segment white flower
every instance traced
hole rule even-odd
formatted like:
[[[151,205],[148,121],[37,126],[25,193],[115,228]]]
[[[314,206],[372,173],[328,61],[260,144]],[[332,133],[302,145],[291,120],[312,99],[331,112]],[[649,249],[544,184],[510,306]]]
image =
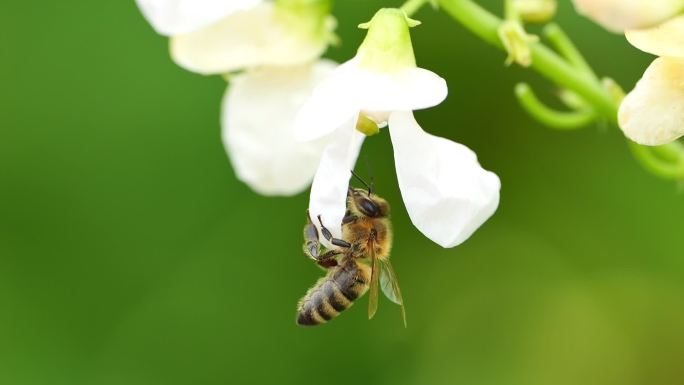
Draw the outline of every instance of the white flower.
[[[303,143],[295,141],[292,130],[296,114],[318,83],[332,72],[337,64],[324,60],[314,64],[305,64],[298,67],[266,67],[247,71],[230,79],[230,85],[224,98],[222,112],[223,140],[231,162],[239,179],[263,195],[292,195],[302,191],[308,187],[318,166],[326,140]]]
[[[684,135],[684,59],[670,58],[658,58],[652,63],[634,89],[624,98],[619,111],[619,124],[625,135],[632,140],[643,145],[660,145],[668,143]]]
[[[626,36],[630,43],[643,51],[661,56],[651,64],[635,87],[625,98],[621,104],[618,117],[620,127],[628,138],[642,145],[660,145],[668,143],[684,135],[684,16],[678,16],[650,29],[626,31]]]
[[[224,74],[240,70],[245,72],[230,77],[230,84],[223,101],[222,115],[223,141],[238,178],[259,193],[267,195],[291,195],[303,191],[311,182],[325,144],[323,140],[310,143],[296,143],[291,129],[297,112],[316,84],[337,66],[329,61],[317,60],[326,48],[332,35],[333,19],[328,15],[328,0],[281,0],[276,4],[259,0],[137,0],[142,12],[158,32],[171,37],[171,54],[175,62],[186,69],[203,74]]]
[[[331,142],[324,153],[312,186],[309,209],[313,218],[319,215],[335,237],[340,237],[349,180],[364,137],[356,128],[358,121],[372,120],[381,127],[388,123],[395,155],[395,163],[399,185],[408,213],[415,226],[429,238],[444,247],[453,247],[463,242],[492,215],[498,206],[500,183],[496,175],[481,168],[474,153],[463,145],[425,133],[415,120],[412,111],[437,105],[447,97],[447,88],[444,80],[430,71],[416,67],[408,29],[414,22],[397,9],[383,9],[376,14],[371,22],[365,25],[369,31],[355,58],[343,64],[317,87],[302,109],[295,125],[298,139],[312,140],[332,134]]]
[[[573,0],[573,1],[578,12],[590,18],[612,32],[621,33],[625,30],[647,28],[658,24],[674,16],[684,9],[684,0]]]
[[[684,58],[684,16],[678,16],[656,26],[648,29],[634,30],[626,31],[625,36],[630,43],[637,48],[645,52],[660,56]]]
[[[265,0],[136,0],[138,6],[148,21],[159,34],[167,36],[179,35],[195,31],[213,23],[236,12],[251,9]]]
[[[325,50],[331,38],[334,21],[327,13],[325,3],[309,2],[305,5],[295,7],[279,6],[272,3],[252,0],[165,0],[138,0],[139,5],[150,22],[159,33],[171,36],[170,47],[172,57],[178,65],[188,70],[203,74],[222,74],[251,67],[270,65],[275,66],[296,65],[317,59]]]

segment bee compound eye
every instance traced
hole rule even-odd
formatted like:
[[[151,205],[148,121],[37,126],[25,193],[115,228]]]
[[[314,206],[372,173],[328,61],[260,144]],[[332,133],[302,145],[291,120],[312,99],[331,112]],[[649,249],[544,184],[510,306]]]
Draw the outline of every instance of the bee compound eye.
[[[380,210],[377,204],[376,204],[370,200],[365,198],[358,201],[360,202],[358,203],[360,211],[366,215],[369,216],[374,217],[379,215]]]

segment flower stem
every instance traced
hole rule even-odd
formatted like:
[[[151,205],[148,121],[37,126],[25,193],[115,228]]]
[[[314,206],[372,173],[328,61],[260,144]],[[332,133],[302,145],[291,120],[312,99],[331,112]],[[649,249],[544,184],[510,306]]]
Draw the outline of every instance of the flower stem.
[[[401,10],[405,12],[407,16],[411,17],[416,12],[424,5],[428,3],[431,0],[407,0],[400,8]]]
[[[592,77],[593,79],[598,80],[598,77],[574,44],[557,24],[551,23],[544,27],[543,31],[544,35],[559,53],[570,63],[577,69]]]
[[[593,110],[561,111],[557,111],[543,104],[536,96],[529,85],[525,83],[519,83],[515,89],[515,93],[523,108],[533,117],[542,123],[550,127],[561,130],[571,130],[580,128],[586,126],[595,121],[595,115]]]
[[[561,87],[572,90],[596,108],[598,113],[613,123],[617,123],[617,105],[608,92],[594,79],[583,71],[579,71],[556,53],[541,43],[530,43],[532,55],[532,68]],[[504,49],[499,37],[498,32],[502,20],[489,12],[471,0],[438,0],[442,7],[451,17],[485,41],[500,49]]]
[[[532,60],[532,68],[562,88],[574,92],[593,108],[593,111],[577,111],[577,113],[565,113],[552,110],[542,104],[526,85],[518,86],[517,95],[525,109],[536,118],[546,124],[556,128],[569,129],[587,123],[587,119],[601,117],[618,126],[618,116],[619,100],[611,90],[603,85],[598,77],[570,40],[558,26],[551,24],[545,30],[545,34],[557,52],[538,42],[530,44]],[[486,42],[504,51],[505,49],[498,32],[503,21],[471,0],[438,0],[439,4],[452,18]],[[684,180],[684,146],[677,142],[655,147],[645,147],[629,141],[629,146],[637,160],[647,169],[653,173],[667,179]],[[409,9],[415,11],[416,4],[422,5],[426,1],[410,0],[406,4],[413,4]]]

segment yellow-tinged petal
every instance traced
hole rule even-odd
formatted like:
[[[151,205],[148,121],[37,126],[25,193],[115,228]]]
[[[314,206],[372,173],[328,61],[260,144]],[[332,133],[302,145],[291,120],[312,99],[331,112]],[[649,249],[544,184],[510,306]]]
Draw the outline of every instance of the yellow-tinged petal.
[[[684,135],[684,59],[666,58],[658,58],[651,64],[635,87],[625,98],[621,104],[618,117],[620,126],[626,136],[635,142],[644,145],[661,145],[671,142]]]
[[[334,23],[329,18],[323,27],[313,23],[306,14],[292,13],[276,7],[270,3],[265,3],[248,10],[236,13],[208,27],[189,34],[176,36],[171,39],[171,54],[175,62],[182,67],[191,71],[203,74],[221,74],[249,67],[297,65],[314,60],[326,50]]]
[[[249,9],[263,2],[263,0],[135,0],[138,6],[145,17],[158,33],[167,36],[189,33],[207,26],[233,13]]]
[[[676,15],[684,9],[684,0],[573,0],[577,11],[601,25],[612,32],[621,33],[625,30],[647,28],[654,26]]]
[[[650,29],[630,30],[625,32],[625,36],[632,45],[641,50],[659,56],[664,56],[684,58],[684,15],[681,15]]]

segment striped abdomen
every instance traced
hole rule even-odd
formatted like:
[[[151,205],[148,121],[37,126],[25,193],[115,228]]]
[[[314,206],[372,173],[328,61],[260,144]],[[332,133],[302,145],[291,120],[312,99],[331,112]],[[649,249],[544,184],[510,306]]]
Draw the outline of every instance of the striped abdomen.
[[[359,264],[350,259],[341,265],[330,269],[327,275],[318,281],[299,302],[297,323],[300,325],[311,326],[322,324],[336,317],[343,311],[351,306],[356,299],[360,297],[367,291],[370,278],[370,268],[363,264]]]

